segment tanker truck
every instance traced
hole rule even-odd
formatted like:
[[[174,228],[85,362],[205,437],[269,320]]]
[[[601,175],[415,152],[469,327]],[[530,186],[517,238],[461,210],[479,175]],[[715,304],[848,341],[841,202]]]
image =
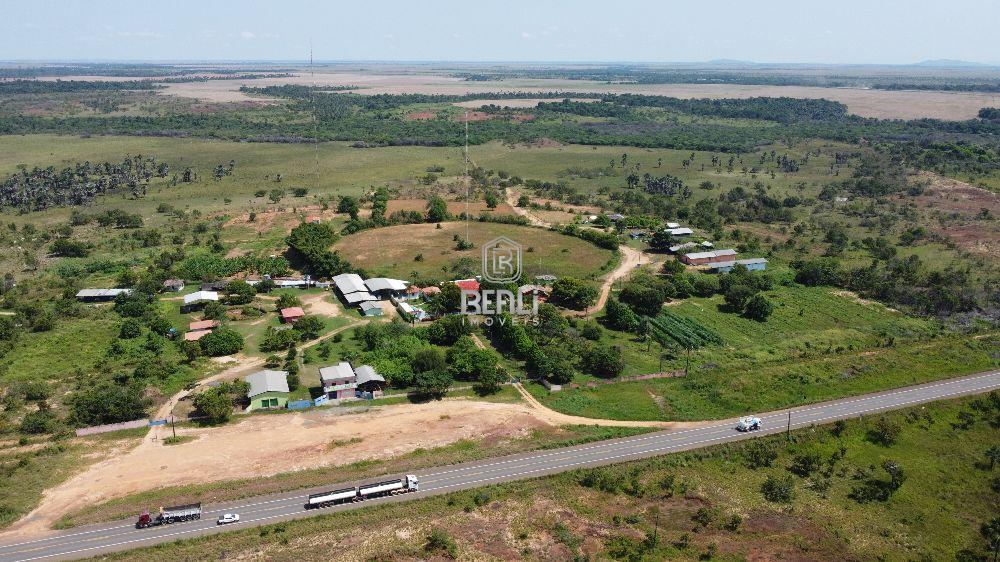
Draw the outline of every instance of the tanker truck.
[[[138,529],[166,524],[200,519],[202,512],[202,506],[200,502],[198,503],[169,507],[160,507],[159,514],[153,518],[147,509],[143,512],[136,523]]]

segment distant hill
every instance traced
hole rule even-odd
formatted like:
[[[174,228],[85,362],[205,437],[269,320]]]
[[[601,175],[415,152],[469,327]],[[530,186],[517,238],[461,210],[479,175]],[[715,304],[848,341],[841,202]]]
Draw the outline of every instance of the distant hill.
[[[933,60],[927,60],[916,63],[912,66],[940,68],[968,68],[973,67],[977,68],[991,66],[982,63],[949,59],[935,59]]]

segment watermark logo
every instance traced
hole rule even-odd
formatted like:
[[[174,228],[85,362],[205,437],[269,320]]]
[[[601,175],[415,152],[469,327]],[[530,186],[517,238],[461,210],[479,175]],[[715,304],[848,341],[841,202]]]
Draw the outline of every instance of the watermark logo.
[[[483,278],[493,283],[508,283],[516,281],[522,276],[522,249],[520,245],[507,237],[501,236],[486,243],[482,249],[482,270]]]
[[[537,324],[538,298],[533,290],[520,287],[516,290],[478,288],[474,290],[464,288],[461,292],[461,312],[470,318],[470,323],[479,324],[478,317],[483,316],[482,322],[489,326],[494,322],[494,318],[504,314],[510,314],[511,321]],[[499,284],[515,283],[522,275],[522,250],[520,245],[507,237],[501,236],[486,243],[482,249],[482,278],[486,281]],[[530,302],[526,302],[526,297],[530,297]]]

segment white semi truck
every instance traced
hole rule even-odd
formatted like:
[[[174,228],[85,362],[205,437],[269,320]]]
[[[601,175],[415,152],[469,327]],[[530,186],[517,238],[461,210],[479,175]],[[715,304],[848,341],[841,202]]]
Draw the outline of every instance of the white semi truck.
[[[354,487],[346,488],[309,495],[305,507],[308,509],[321,508],[344,503],[362,501],[368,499],[417,491],[419,486],[418,478],[414,475],[407,475],[402,478]]]

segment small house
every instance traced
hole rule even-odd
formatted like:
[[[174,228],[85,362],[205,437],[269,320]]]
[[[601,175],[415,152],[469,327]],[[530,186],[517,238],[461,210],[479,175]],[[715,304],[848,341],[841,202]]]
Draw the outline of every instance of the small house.
[[[276,288],[294,288],[305,289],[309,287],[311,283],[309,276],[303,277],[275,277],[271,279]]]
[[[116,288],[114,289],[81,289],[76,295],[77,300],[84,302],[109,302],[113,301],[121,294],[131,294],[132,289],[124,289]]]
[[[462,290],[465,291],[479,291],[480,287],[480,282],[476,279],[473,278],[469,279],[456,280],[452,282]]]
[[[168,279],[163,282],[162,286],[165,291],[176,292],[182,291],[185,287],[184,281],[180,279]]]
[[[518,289],[525,303],[529,297],[534,297],[540,302],[546,302],[550,295],[550,289],[540,285],[529,284],[522,286]],[[529,306],[526,303],[525,306]]]
[[[374,370],[374,368],[368,365],[363,365],[354,369],[358,391],[362,393],[369,394],[372,398],[382,396],[386,383],[385,379]]]
[[[362,301],[359,306],[362,315],[368,317],[375,317],[383,315],[383,310],[381,304],[376,301]]]
[[[441,291],[440,287],[436,286],[429,286],[420,290],[425,298],[429,298],[435,295],[440,293]]]
[[[348,362],[340,362],[339,364],[320,368],[319,371],[323,392],[331,399],[346,399],[354,398],[357,386],[355,373]]]
[[[671,236],[676,237],[680,237],[689,236],[693,234],[693,230],[689,228],[685,227],[680,227],[678,228],[667,228],[666,230]]]
[[[301,307],[290,307],[281,309],[280,313],[282,321],[289,324],[292,324],[303,318],[306,315]]]
[[[289,393],[287,378],[288,373],[284,371],[263,370],[245,377],[245,381],[249,384],[248,398],[250,399],[250,405],[246,408],[246,412],[266,408],[282,408],[287,406]]]
[[[404,301],[394,301],[401,317],[408,321],[422,321],[428,318],[427,314],[424,310],[416,308]]]
[[[407,288],[405,292],[401,295],[397,297],[397,299],[410,301],[414,300],[418,300],[422,298],[423,294],[423,288],[411,284]]]
[[[666,228],[671,229],[675,229],[680,228],[680,224],[675,222],[670,222],[666,223]]]
[[[551,284],[557,280],[557,276],[550,274],[545,274],[541,275],[535,276],[535,280],[540,283]]]
[[[674,245],[669,247],[669,252],[675,254],[687,250],[699,247],[699,245],[693,242],[685,242],[685,243]]]
[[[184,334],[184,341],[197,341],[213,331],[209,329],[201,329],[199,330],[193,330],[189,331]]]
[[[742,265],[751,271],[764,271],[768,262],[767,258],[752,258],[747,259],[719,262],[708,265],[709,272],[718,273],[727,273],[733,270],[736,265]]]
[[[199,321],[189,322],[189,331],[211,330],[219,326],[220,322],[216,320],[203,320]]]
[[[219,302],[219,296],[216,291],[201,290],[184,296],[183,303],[181,310],[186,313],[196,309],[204,307],[209,302]]]
[[[689,265],[705,265],[722,262],[733,261],[738,253],[732,249],[723,249],[710,251],[689,253],[680,256],[680,261]]]
[[[625,219],[625,216],[621,214],[617,213],[613,213],[605,215],[612,221],[617,222]]]
[[[203,283],[199,286],[200,291],[204,291],[208,292],[215,291],[224,291],[229,282],[224,280],[220,281],[207,282]]]

